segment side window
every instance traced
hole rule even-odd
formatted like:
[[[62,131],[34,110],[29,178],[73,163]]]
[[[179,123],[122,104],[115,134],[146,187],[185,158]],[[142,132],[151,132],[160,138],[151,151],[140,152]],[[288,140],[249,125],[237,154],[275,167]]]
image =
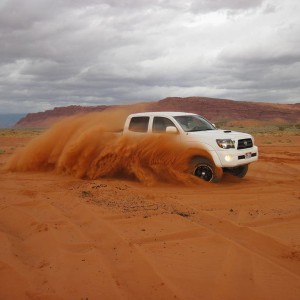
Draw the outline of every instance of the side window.
[[[162,132],[166,132],[166,128],[169,126],[173,126],[176,127],[172,121],[167,118],[163,117],[154,117],[153,122],[152,132],[156,132],[157,133]]]
[[[130,121],[129,128],[130,131],[139,132],[147,132],[148,129],[149,117],[132,117]]]

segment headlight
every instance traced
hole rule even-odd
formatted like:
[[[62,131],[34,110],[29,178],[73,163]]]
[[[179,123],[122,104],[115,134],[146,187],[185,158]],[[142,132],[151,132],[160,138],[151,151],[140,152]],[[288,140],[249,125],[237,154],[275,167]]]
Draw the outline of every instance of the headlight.
[[[217,139],[216,141],[219,147],[223,149],[226,149],[235,148],[235,142],[233,140],[229,139]]]
[[[226,155],[225,157],[225,161],[229,162],[232,161],[233,157],[232,155]]]

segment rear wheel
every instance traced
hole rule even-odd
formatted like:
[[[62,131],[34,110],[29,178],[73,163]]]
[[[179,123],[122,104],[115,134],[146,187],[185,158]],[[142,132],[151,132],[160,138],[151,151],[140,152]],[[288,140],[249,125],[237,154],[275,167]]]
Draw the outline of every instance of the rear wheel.
[[[211,182],[215,183],[220,181],[222,177],[223,172],[221,168],[217,168],[209,159],[200,157],[199,157],[192,159],[191,166],[191,170],[192,174],[204,180],[204,181]]]
[[[248,165],[241,165],[243,166],[234,167],[236,168],[231,168],[229,171],[231,174],[240,178],[242,178],[247,174],[248,170]]]

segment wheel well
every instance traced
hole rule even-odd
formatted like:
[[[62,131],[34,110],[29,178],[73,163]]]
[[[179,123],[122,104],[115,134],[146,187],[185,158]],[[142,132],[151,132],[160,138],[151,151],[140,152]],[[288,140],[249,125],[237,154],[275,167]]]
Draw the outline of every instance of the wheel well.
[[[197,161],[202,160],[206,160],[208,162],[213,163],[212,160],[207,157],[198,155],[195,155],[191,157],[190,160],[191,163],[197,163]]]

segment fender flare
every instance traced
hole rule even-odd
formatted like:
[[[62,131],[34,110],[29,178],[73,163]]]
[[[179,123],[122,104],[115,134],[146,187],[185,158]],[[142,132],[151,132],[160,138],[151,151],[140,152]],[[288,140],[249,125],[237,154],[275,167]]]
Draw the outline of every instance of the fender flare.
[[[211,157],[213,161],[213,162],[217,167],[221,168],[223,167],[220,160],[218,155],[216,151],[213,147],[208,144],[204,143],[201,143],[200,145],[201,149],[202,149],[208,152],[208,153]],[[198,146],[194,144],[196,147]]]

